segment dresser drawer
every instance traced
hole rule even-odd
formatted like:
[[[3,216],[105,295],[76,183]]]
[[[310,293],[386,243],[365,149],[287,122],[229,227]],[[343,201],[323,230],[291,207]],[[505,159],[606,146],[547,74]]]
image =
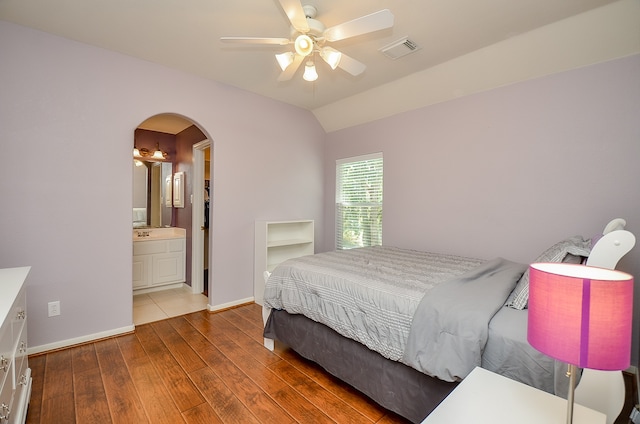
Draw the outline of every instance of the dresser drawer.
[[[11,410],[12,410],[15,390],[13,388],[10,379],[7,379],[5,384],[0,387],[0,417],[6,417],[9,413],[9,419],[13,418],[12,417]],[[9,366],[8,372],[13,375],[14,369],[12,361]],[[13,422],[6,419],[0,419],[0,424],[4,424],[8,422]]]
[[[14,389],[18,388],[19,383],[21,382],[21,378],[24,379],[23,375],[28,367],[27,346],[27,331],[26,326],[23,326],[21,333],[17,335],[16,342],[14,357],[14,364],[15,362],[13,380],[14,378]]]
[[[10,315],[10,319],[12,332],[13,344],[17,343],[18,336],[22,331],[23,328],[26,321],[26,292],[24,287],[23,287],[16,298],[11,309]]]
[[[4,387],[5,381],[9,382],[10,366],[13,361],[14,344],[10,324],[6,322],[0,329],[0,387]]]

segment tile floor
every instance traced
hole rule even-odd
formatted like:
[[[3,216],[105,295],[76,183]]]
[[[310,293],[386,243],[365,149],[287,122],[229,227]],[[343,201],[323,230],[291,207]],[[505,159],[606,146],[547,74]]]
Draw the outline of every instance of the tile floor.
[[[133,296],[133,317],[134,325],[138,325],[160,320],[206,309],[208,300],[207,296],[200,294],[195,294],[191,293],[191,288],[186,285],[181,288],[171,289],[142,294],[137,294]]]

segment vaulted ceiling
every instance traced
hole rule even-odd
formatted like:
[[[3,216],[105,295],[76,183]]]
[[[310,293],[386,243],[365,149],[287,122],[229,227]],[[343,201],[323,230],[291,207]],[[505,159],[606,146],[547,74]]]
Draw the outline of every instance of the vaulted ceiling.
[[[303,81],[301,68],[290,81],[278,82],[280,69],[273,55],[291,50],[291,46],[225,44],[220,41],[221,36],[290,37],[290,23],[278,0],[108,0],[0,0],[0,19],[9,21],[188,72],[314,111],[327,109],[345,99],[403,79],[457,58],[553,23],[614,2],[610,0],[369,0],[355,1],[333,0],[302,0],[302,4],[310,4],[317,8],[317,19],[328,27],[383,9],[389,9],[394,16],[394,27],[336,42],[332,46],[366,65],[366,70],[359,76],[353,76],[340,69],[333,70],[321,60],[316,60],[319,77],[315,82]],[[393,60],[381,53],[380,48],[407,37],[420,48],[404,57]]]

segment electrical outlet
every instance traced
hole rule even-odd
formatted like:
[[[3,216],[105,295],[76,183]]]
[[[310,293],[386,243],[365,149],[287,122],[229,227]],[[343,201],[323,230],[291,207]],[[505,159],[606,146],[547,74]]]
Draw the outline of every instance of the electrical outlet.
[[[60,307],[60,301],[54,301],[48,303],[48,317],[50,317],[57,316],[61,314]]]

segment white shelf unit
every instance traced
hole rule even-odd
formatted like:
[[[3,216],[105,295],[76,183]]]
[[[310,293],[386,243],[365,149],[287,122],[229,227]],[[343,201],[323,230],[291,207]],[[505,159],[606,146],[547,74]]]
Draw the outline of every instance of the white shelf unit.
[[[288,259],[314,254],[314,220],[296,220],[294,221],[256,221],[255,226],[254,287],[254,298],[256,303],[262,305],[264,288],[264,271],[271,272],[280,263]]]

